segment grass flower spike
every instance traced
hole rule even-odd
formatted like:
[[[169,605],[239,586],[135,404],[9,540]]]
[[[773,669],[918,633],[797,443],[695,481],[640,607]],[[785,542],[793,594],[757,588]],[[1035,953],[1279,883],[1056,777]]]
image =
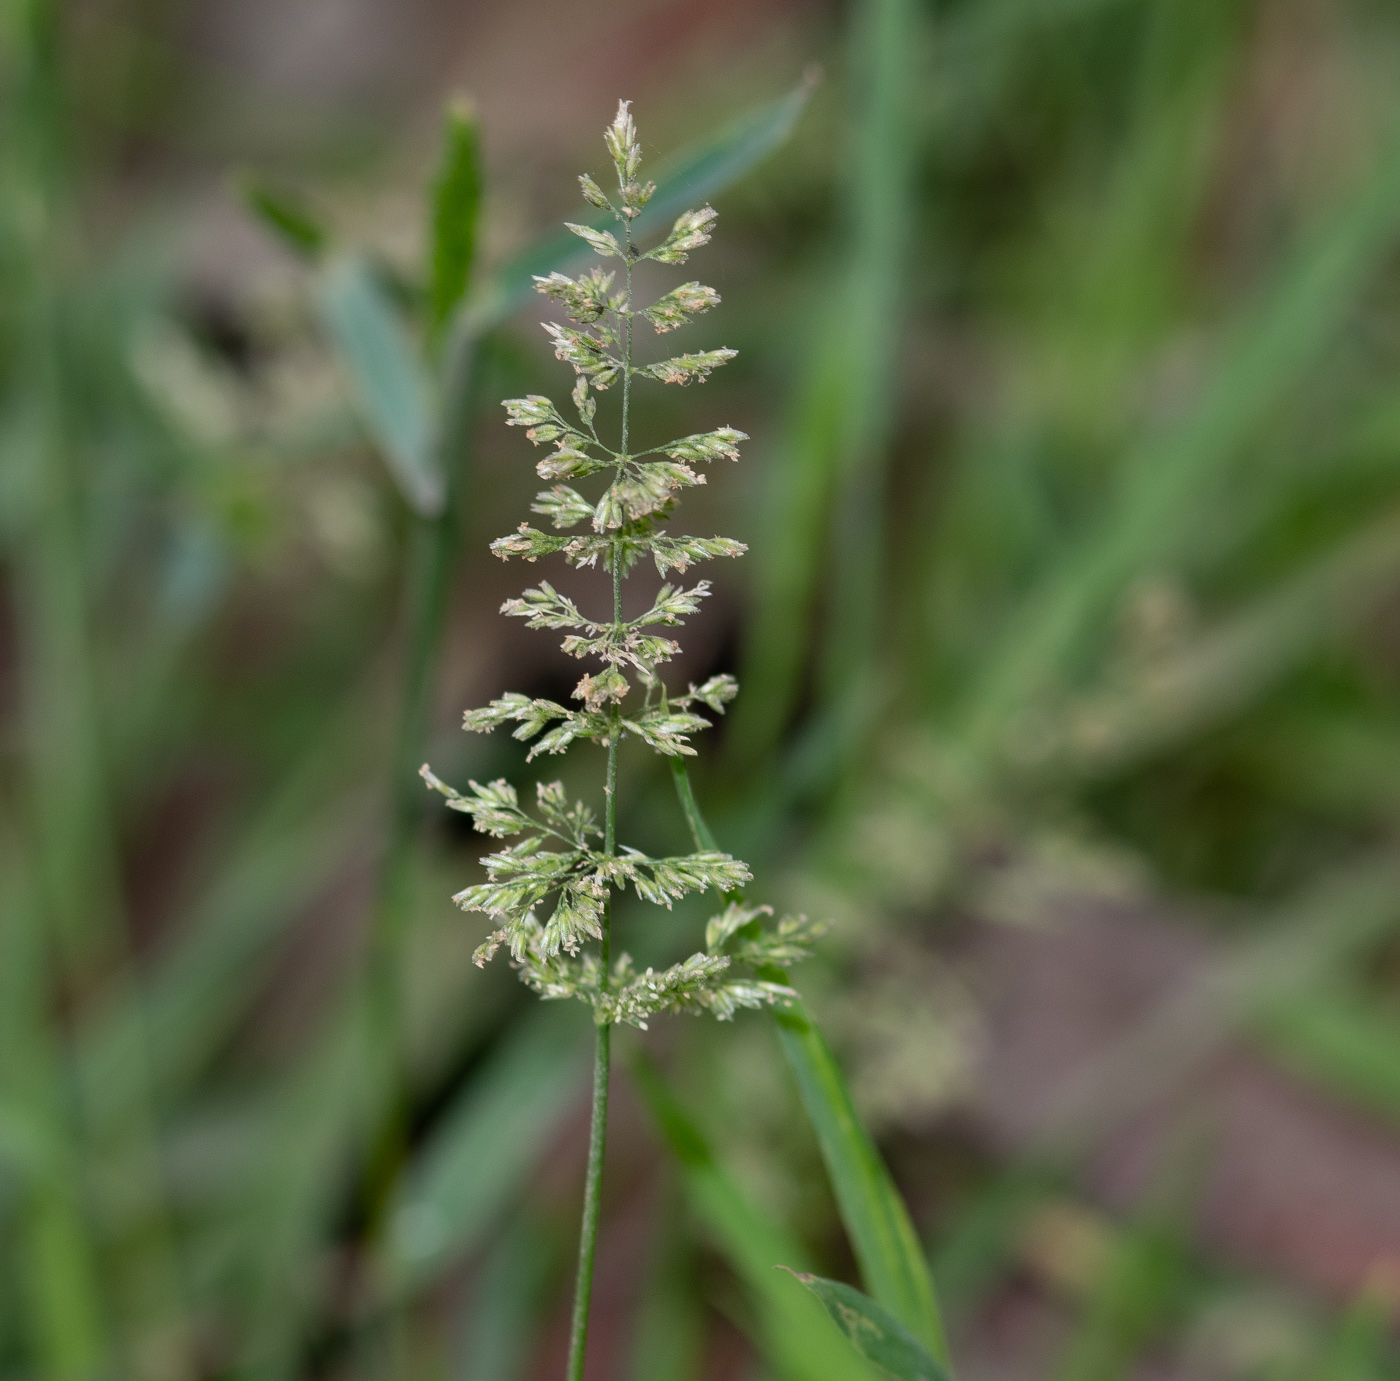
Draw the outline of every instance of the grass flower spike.
[[[504,780],[458,792],[423,767],[423,778],[484,833],[514,842],[483,859],[488,879],[453,898],[463,909],[487,914],[495,926],[474,957],[483,966],[505,947],[523,981],[546,999],[580,999],[591,1006],[597,1031],[593,1117],[568,1378],[582,1377],[606,1120],[611,1027],[621,1022],[642,1028],[660,1013],[689,1012],[731,1019],[738,1010],[787,1002],[794,991],[761,975],[805,957],[817,931],[800,917],[768,925],[769,908],[746,908],[738,898],[751,873],[743,862],[714,849],[658,859],[616,842],[616,793],[618,746],[629,736],[668,758],[694,754],[691,737],[710,725],[702,710],[721,715],[739,687],[725,674],[678,693],[665,683],[663,668],[681,649],[670,632],[698,612],[711,586],[667,581],[706,559],[739,556],[746,548],[733,539],[673,534],[668,527],[683,490],[707,482],[704,468],[717,460],[737,461],[745,434],[727,426],[638,449],[631,429],[631,386],[642,379],[668,384],[700,383],[735,356],[729,348],[686,353],[643,366],[633,365],[634,334],[642,323],[665,335],[719,305],[719,293],[693,280],[642,307],[633,300],[633,268],[639,261],[678,266],[710,240],[717,213],[709,206],[683,213],[660,243],[643,251],[632,238],[633,223],[656,189],[640,179],[641,150],[629,104],[623,101],[604,138],[618,181],[613,199],[587,174],[579,179],[586,202],[615,218],[616,231],[568,224],[605,263],[573,279],[557,271],[535,279],[539,291],[562,307],[570,324],[544,323],[557,355],[576,375],[569,412],[540,394],[505,401],[507,425],[523,427],[534,446],[552,448],[534,467],[546,484],[531,506],[550,531],[527,523],[491,544],[501,559],[561,556],[569,565],[596,569],[610,577],[610,608],[588,611],[543,579],[500,610],[536,628],[564,631],[563,651],[593,664],[576,685],[571,706],[511,693],[465,715],[465,728],[484,733],[508,724],[535,756],[556,754],[585,739],[607,750],[601,810],[568,799],[560,782],[538,784],[532,811]],[[610,926],[614,896],[629,889],[645,902],[669,908],[687,893],[715,892],[724,908],[706,926],[703,949],[663,971],[638,971],[628,955],[611,955]],[[649,608],[629,620],[623,617],[622,581],[646,558],[664,579]],[[600,432],[597,394],[620,384],[621,404],[615,447]],[[592,497],[573,486],[594,478]]]

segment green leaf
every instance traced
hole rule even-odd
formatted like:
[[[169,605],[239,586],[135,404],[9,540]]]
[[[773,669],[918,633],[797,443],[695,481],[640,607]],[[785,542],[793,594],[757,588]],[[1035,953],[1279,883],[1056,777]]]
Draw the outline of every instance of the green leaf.
[[[947,1363],[947,1348],[925,1256],[905,1206],[854,1105],[848,1088],[827,1042],[799,1000],[775,1014],[783,1049],[795,1076],[807,1114],[817,1137],[842,1219],[853,1246],[863,1281],[882,1306],[896,1316],[935,1356]],[[770,974],[786,983],[786,975],[776,968]]]
[[[474,111],[465,102],[455,102],[448,106],[444,123],[442,159],[432,193],[432,232],[430,306],[432,330],[440,331],[467,290],[475,254],[483,186],[478,125]]]
[[[433,393],[422,357],[409,335],[395,305],[370,265],[361,257],[345,257],[334,262],[321,277],[317,292],[318,310],[338,360],[345,371],[363,417],[407,503],[419,516],[434,517],[442,511],[445,500],[445,483],[436,446]]]
[[[905,1207],[857,1111],[836,1061],[817,1026],[807,1014],[799,997],[775,1014],[784,1051],[796,1077],[803,1102],[817,1137],[845,1228],[854,1248],[863,1279],[877,1300],[903,1322],[937,1358],[947,1363],[947,1347],[926,1259]],[[698,849],[715,850],[715,839],[694,798],[683,761],[671,759],[677,793]],[[787,984],[787,976],[780,968],[760,970],[760,976]],[[739,901],[742,895],[732,891],[725,899]]]
[[[246,173],[238,181],[238,191],[245,205],[291,250],[300,257],[313,260],[321,254],[328,242],[328,234],[299,201],[280,191],[271,188],[254,174]]]
[[[630,1064],[634,1082],[677,1160],[685,1199],[752,1296],[758,1317],[756,1338],[771,1368],[787,1381],[870,1381],[874,1374],[866,1363],[842,1345],[839,1334],[818,1305],[789,1277],[774,1268],[786,1260],[807,1264],[802,1245],[751,1202],[716,1161],[704,1137],[652,1065],[639,1053]]]
[[[874,1364],[895,1381],[948,1381],[948,1373],[892,1315],[873,1300],[847,1284],[783,1267],[817,1297],[857,1353]]]

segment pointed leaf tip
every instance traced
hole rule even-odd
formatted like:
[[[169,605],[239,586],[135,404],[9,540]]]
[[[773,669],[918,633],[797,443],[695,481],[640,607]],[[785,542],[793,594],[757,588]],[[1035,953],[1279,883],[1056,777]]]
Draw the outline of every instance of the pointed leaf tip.
[[[786,1271],[816,1297],[856,1352],[894,1381],[951,1381],[949,1373],[888,1311],[867,1296],[849,1285],[779,1265],[776,1269]]]
[[[448,103],[444,121],[442,153],[432,193],[432,239],[429,269],[431,324],[434,331],[440,331],[466,293],[474,261],[483,185],[477,116],[469,100],[459,95]]]

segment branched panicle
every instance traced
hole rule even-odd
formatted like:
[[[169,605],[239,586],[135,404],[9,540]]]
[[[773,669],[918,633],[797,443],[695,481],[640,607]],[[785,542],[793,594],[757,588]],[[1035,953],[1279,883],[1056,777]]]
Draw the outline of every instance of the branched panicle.
[[[604,138],[617,183],[612,197],[588,174],[579,179],[585,203],[612,218],[614,226],[566,223],[604,262],[573,278],[559,271],[536,277],[536,287],[568,320],[543,323],[557,357],[575,372],[569,410],[537,394],[504,401],[507,425],[524,428],[533,446],[551,448],[534,465],[547,487],[530,504],[552,532],[523,524],[491,545],[501,559],[561,556],[572,567],[600,570],[611,579],[611,599],[583,600],[543,580],[503,604],[501,612],[536,628],[562,631],[565,653],[598,664],[577,683],[572,707],[511,692],[465,715],[464,728],[483,733],[508,725],[534,756],[560,754],[578,740],[600,744],[609,754],[601,829],[588,806],[568,799],[560,782],[539,785],[532,810],[504,780],[458,793],[423,768],[425,780],[487,835],[517,841],[482,859],[487,880],[456,895],[458,906],[490,916],[495,927],[475,956],[480,965],[506,946],[524,982],[547,999],[574,997],[589,1003],[600,1028],[623,1022],[644,1028],[651,1016],[666,1012],[709,1013],[723,1020],[740,1010],[788,1001],[792,990],[761,976],[802,959],[818,932],[801,917],[767,925],[768,908],[745,908],[735,898],[751,877],[744,863],[717,851],[657,859],[616,843],[614,789],[617,748],[626,736],[669,758],[695,754],[690,739],[726,709],[739,687],[725,674],[679,693],[665,684],[660,670],[682,650],[670,633],[698,612],[711,583],[663,583],[645,612],[623,619],[620,582],[646,557],[664,579],[700,561],[741,555],[745,547],[731,538],[674,534],[667,529],[683,491],[706,482],[705,468],[717,460],[737,461],[745,434],[729,425],[638,448],[631,422],[631,386],[644,380],[668,384],[701,383],[736,355],[727,347],[684,353],[641,366],[632,359],[635,329],[644,322],[659,336],[681,328],[720,305],[719,293],[695,280],[682,283],[645,305],[634,298],[633,266],[640,261],[679,266],[710,240],[718,214],[708,205],[683,213],[659,242],[644,249],[633,240],[633,224],[656,190],[641,177],[642,151],[629,103],[623,101]],[[726,903],[707,925],[704,950],[664,971],[637,971],[628,956],[609,957],[610,897],[630,889],[643,901],[668,908],[687,893],[713,891]],[[615,425],[601,429],[597,394],[620,386],[621,406]]]

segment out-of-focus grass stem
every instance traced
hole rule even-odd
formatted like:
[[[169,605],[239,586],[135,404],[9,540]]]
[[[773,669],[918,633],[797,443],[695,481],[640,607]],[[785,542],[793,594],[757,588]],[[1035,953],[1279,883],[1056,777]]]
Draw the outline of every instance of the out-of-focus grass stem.
[[[879,709],[874,689],[879,643],[887,453],[894,423],[899,344],[907,294],[906,253],[911,215],[913,132],[909,111],[918,36],[911,0],[866,0],[855,9],[852,39],[855,126],[848,154],[842,225],[845,240],[818,318],[815,340],[784,452],[773,467],[767,543],[759,555],[753,624],[731,734],[732,763],[760,758],[780,740],[796,703],[826,552],[832,551],[830,626],[821,638],[816,715],[791,768],[805,789],[828,777],[859,732],[859,722]]]
[[[16,544],[13,563],[26,769],[23,812],[31,862],[13,924],[32,933],[15,942],[27,1029],[18,1033],[9,1073],[46,1147],[29,1180],[29,1236],[25,1252],[38,1355],[56,1379],[89,1377],[113,1365],[100,1295],[110,1295],[113,1326],[128,1353],[144,1346],[143,1331],[167,1328],[181,1306],[172,1238],[165,1210],[144,1043],[136,1052],[142,1063],[142,1092],[120,1125],[93,1125],[49,1004],[63,984],[78,992],[93,979],[135,1012],[141,1005],[123,914],[116,836],[102,746],[83,515],[85,477],[69,419],[74,410],[65,338],[63,294],[73,252],[64,84],[57,6],[36,2],[26,7],[18,31],[12,110],[16,234],[26,266],[15,320],[24,342],[25,393],[34,412],[30,462],[34,479],[32,509]],[[85,1140],[111,1154],[128,1154],[152,1211],[132,1270],[102,1272],[74,1151]],[[179,1345],[170,1356],[175,1375],[186,1372]]]
[[[402,945],[412,898],[413,848],[421,812],[421,789],[417,771],[427,733],[432,687],[442,639],[457,544],[456,483],[450,483],[448,502],[438,518],[413,518],[403,603],[407,632],[397,729],[391,757],[388,824],[367,958],[367,994],[372,1050],[384,1063],[385,1080],[392,1093],[390,1112],[371,1165],[368,1202],[372,1231],[380,1216],[405,1151],[407,1107],[407,1055],[404,1046],[402,990]]]
[[[417,770],[423,756],[459,538],[465,460],[479,333],[472,328],[463,299],[470,281],[482,187],[475,116],[459,101],[447,111],[444,158],[434,193],[434,242],[431,255],[432,299],[431,340],[447,329],[440,367],[440,401],[435,429],[443,499],[439,511],[412,511],[403,605],[405,640],[403,674],[387,795],[389,818],[367,956],[367,1009],[371,1052],[381,1063],[389,1111],[372,1155],[366,1189],[370,1237],[375,1239],[406,1151],[409,1085],[404,1027],[402,953],[412,898],[413,849],[422,807],[422,789]]]

